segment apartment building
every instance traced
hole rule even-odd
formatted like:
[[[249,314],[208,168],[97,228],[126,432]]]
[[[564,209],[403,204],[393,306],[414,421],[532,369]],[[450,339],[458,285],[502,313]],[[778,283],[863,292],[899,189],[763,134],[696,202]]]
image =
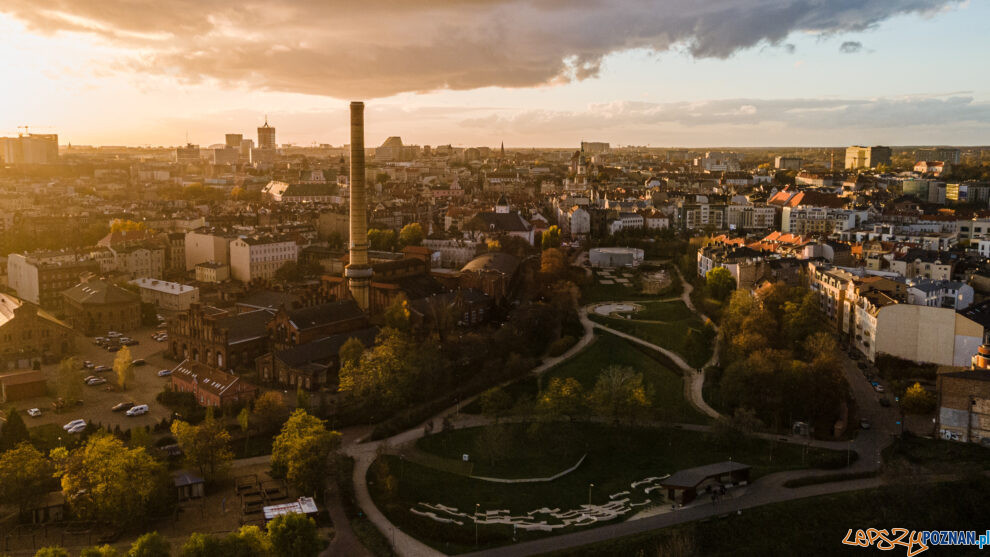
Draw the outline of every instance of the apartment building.
[[[129,281],[133,285],[138,287],[142,302],[154,304],[157,308],[174,311],[181,311],[188,310],[191,304],[199,302],[199,288],[187,285],[145,277]]]
[[[194,269],[197,264],[207,262],[215,262],[223,264],[230,264],[230,242],[237,236],[223,229],[203,227],[186,233],[184,242],[185,270],[190,271]]]
[[[35,252],[22,254],[12,253],[7,258],[8,286],[15,291],[20,298],[57,312],[61,312],[63,305],[62,292],[79,283],[81,278],[89,274],[100,272],[100,266],[98,262],[84,255],[78,255],[72,252]]]
[[[237,238],[230,243],[230,269],[232,278],[246,283],[259,279],[266,280],[272,280],[279,268],[287,263],[298,261],[298,247],[294,240],[286,237],[271,235],[257,235],[255,236]]]

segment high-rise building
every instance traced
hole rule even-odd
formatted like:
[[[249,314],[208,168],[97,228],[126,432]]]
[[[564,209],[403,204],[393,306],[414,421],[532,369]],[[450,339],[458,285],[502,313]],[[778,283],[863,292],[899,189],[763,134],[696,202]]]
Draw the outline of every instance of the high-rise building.
[[[58,134],[27,134],[14,137],[0,138],[0,162],[8,164],[52,164],[58,161]]]
[[[883,146],[876,146],[868,147],[855,145],[846,148],[845,169],[874,168],[881,164],[885,164],[889,165],[891,161],[891,148]]]
[[[367,204],[365,189],[365,178],[364,121],[363,122],[364,102],[352,102],[350,106],[351,112],[350,173],[350,235],[349,262],[344,271],[349,290],[360,308],[366,312],[370,309],[370,287],[373,271],[368,259],[367,218]]]
[[[243,139],[243,134],[225,134],[225,143],[226,147],[228,147],[240,149]]]
[[[935,147],[933,148],[925,148],[916,150],[915,157],[917,161],[940,161],[957,165],[961,163],[961,153],[960,149],[955,148]]]
[[[276,149],[276,132],[275,128],[269,125],[266,117],[264,124],[262,127],[257,128],[258,136],[258,149]]]

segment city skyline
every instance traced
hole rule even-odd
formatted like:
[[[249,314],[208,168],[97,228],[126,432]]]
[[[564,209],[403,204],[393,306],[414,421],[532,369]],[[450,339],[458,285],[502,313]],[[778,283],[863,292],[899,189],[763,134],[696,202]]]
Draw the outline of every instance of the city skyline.
[[[683,146],[834,146],[852,144],[990,144],[990,78],[973,71],[969,54],[990,47],[979,26],[990,14],[987,4],[946,1],[865,2],[856,4],[744,3],[636,4],[621,10],[607,2],[589,2],[580,10],[553,3],[539,7],[491,0],[471,6],[489,19],[438,1],[376,21],[390,6],[373,2],[364,13],[338,5],[331,10],[290,5],[264,12],[251,3],[172,11],[151,22],[155,8],[142,6],[103,11],[61,2],[10,2],[0,9],[0,56],[10,61],[0,77],[20,85],[0,92],[4,106],[17,108],[0,115],[0,135],[12,135],[25,124],[38,133],[59,133],[61,143],[105,145],[165,145],[222,143],[225,132],[251,137],[266,115],[278,130],[278,144],[347,143],[347,102],[368,99],[369,147],[395,134],[412,144],[496,145],[503,141],[510,147],[564,147],[583,139],[607,141],[615,145]],[[371,25],[393,37],[370,50],[348,43]],[[331,23],[352,30],[318,34],[314,27]],[[438,13],[446,16],[447,26],[431,22]],[[415,37],[392,21],[420,30]],[[374,64],[359,64],[362,56],[377,57]]]

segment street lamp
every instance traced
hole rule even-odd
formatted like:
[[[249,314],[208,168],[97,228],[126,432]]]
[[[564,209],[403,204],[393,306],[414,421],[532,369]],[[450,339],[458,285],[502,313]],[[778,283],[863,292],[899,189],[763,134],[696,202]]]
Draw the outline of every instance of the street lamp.
[[[593,483],[589,483],[588,500],[588,505],[591,506],[592,502],[592,490],[594,486],[594,484]]]
[[[476,503],[476,509],[474,514],[475,532],[475,546],[478,547],[478,515],[480,511],[480,503]]]

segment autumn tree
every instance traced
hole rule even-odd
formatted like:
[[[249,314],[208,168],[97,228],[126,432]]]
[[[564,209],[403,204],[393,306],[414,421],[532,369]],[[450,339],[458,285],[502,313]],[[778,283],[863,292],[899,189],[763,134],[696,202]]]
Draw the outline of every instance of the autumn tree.
[[[184,455],[188,465],[197,469],[206,480],[212,482],[223,476],[229,468],[234,455],[230,448],[230,435],[221,422],[215,418],[210,411],[204,421],[197,425],[192,425],[179,419],[172,423],[171,430]]]
[[[397,240],[397,236],[394,230],[388,229],[385,230],[372,228],[368,230],[367,235],[370,249],[378,251],[392,251],[395,247]]]
[[[340,443],[340,433],[326,430],[325,422],[309,414],[304,409],[296,409],[284,424],[281,433],[273,440],[271,463],[273,476],[284,477],[303,493],[315,493],[320,490],[325,480],[329,455],[338,448]]]
[[[713,298],[720,300],[725,300],[736,287],[736,282],[729,270],[724,267],[717,267],[708,271],[705,275],[705,282],[709,292]]]
[[[59,547],[45,547],[40,549],[35,553],[34,557],[70,557],[70,553],[65,548]]]
[[[613,365],[602,370],[589,397],[590,404],[598,414],[608,416],[618,423],[622,417],[631,416],[641,409],[649,407],[650,403],[650,397],[646,387],[643,383],[642,374],[633,372],[632,368],[617,365]]]
[[[355,365],[359,361],[361,356],[365,350],[365,346],[359,339],[352,337],[347,339],[339,351],[339,356],[341,368],[345,365]]]
[[[131,352],[127,346],[122,346],[116,354],[113,364],[113,370],[116,376],[117,384],[122,390],[126,390],[127,386],[133,381],[134,375]]]
[[[68,504],[75,516],[83,520],[95,520],[111,522],[120,526],[131,525],[143,519],[153,507],[167,500],[168,478],[164,465],[156,461],[142,448],[128,448],[118,439],[108,434],[99,433],[90,437],[85,445],[71,451],[64,448],[57,448],[51,451],[57,475],[61,480],[62,490]]]
[[[21,415],[16,408],[10,408],[7,414],[5,422],[0,430],[2,437],[0,444],[3,448],[8,449],[15,447],[24,442],[30,442],[30,435]]]
[[[287,415],[287,408],[284,400],[281,394],[276,391],[267,391],[259,396],[254,402],[252,416],[254,422],[261,431],[267,433],[276,430],[285,419]]]
[[[583,387],[574,377],[552,378],[546,388],[540,394],[538,400],[538,409],[553,417],[564,416],[572,419],[576,416],[581,414],[585,407]]]
[[[386,308],[383,315],[385,326],[401,331],[406,332],[410,331],[410,314],[408,298],[401,291],[390,303]]]
[[[96,546],[88,548],[85,548],[80,552],[79,557],[118,557],[119,553],[115,548],[109,545],[104,545],[100,546]]]
[[[568,265],[565,254],[560,249],[554,248],[547,248],[540,255],[540,273],[549,284],[566,276]]]
[[[22,514],[54,487],[52,479],[53,469],[50,461],[40,452],[28,443],[22,443],[14,448],[3,452],[0,456],[0,503],[16,508]]]
[[[496,422],[510,410],[512,406],[512,399],[504,389],[498,387],[494,387],[483,392],[479,398],[479,404],[483,415],[493,418]]]
[[[381,330],[374,347],[364,351],[357,363],[344,365],[339,374],[339,390],[349,399],[365,406],[378,408],[385,412],[389,411],[407,402],[417,389],[421,389],[420,380],[429,368],[424,362],[425,358],[431,358],[429,347],[416,343],[406,334],[394,328],[388,327]]]
[[[59,364],[56,370],[56,393],[58,397],[70,404],[80,397],[82,386],[78,372],[79,368],[79,362],[74,358],[70,357],[62,360]]]
[[[420,224],[415,222],[406,225],[399,231],[399,242],[404,246],[417,246],[421,244],[424,238],[424,230]]]
[[[541,241],[541,246],[543,250],[554,248],[558,248],[561,246],[562,238],[562,233],[560,228],[556,225],[552,225],[542,234]]]
[[[267,526],[269,538],[274,554],[283,557],[315,557],[322,549],[322,543],[318,534],[316,523],[306,515],[298,513],[282,514],[269,522]]]
[[[127,557],[171,557],[171,546],[167,539],[156,531],[142,535],[133,542],[127,554]]]
[[[905,413],[916,414],[927,414],[931,412],[935,409],[936,403],[935,397],[925,389],[920,383],[917,382],[907,389],[901,401],[901,406]]]

